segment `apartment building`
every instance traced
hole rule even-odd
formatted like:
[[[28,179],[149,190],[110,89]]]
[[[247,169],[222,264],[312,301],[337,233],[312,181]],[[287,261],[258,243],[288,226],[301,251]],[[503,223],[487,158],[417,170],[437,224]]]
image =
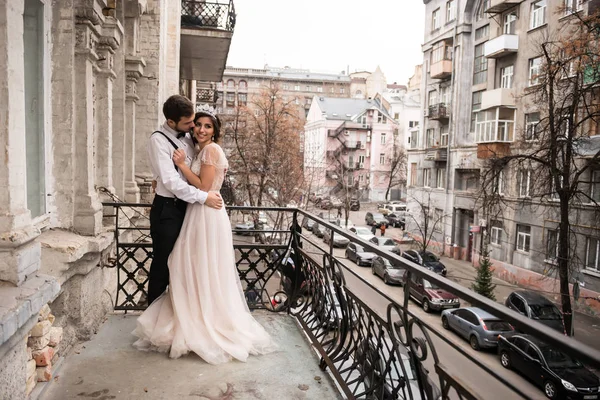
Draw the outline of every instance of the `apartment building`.
[[[426,15],[423,51],[424,58],[421,87],[422,96],[420,129],[412,129],[409,150],[409,209],[414,209],[417,201],[425,200],[431,218],[441,220],[434,232],[434,249],[467,260],[478,257],[483,232],[489,233],[491,256],[497,273],[518,282],[540,280],[555,273],[557,223],[556,208],[548,201],[538,202],[528,199],[539,180],[528,171],[507,169],[501,173],[495,186],[506,204],[499,216],[487,217],[481,203],[481,184],[486,162],[493,156],[523,151],[533,145],[541,110],[531,94],[539,84],[538,77],[542,61],[540,44],[557,32],[569,19],[587,12],[590,2],[555,0],[482,0],[470,1],[448,0],[424,0]],[[573,205],[572,212],[578,215],[574,223],[576,248],[573,260],[574,277],[593,294],[600,290],[599,232],[592,222],[598,210],[588,205]],[[592,199],[600,192],[600,172],[592,170],[587,178],[586,189]],[[597,137],[590,133],[590,146],[598,146]]]

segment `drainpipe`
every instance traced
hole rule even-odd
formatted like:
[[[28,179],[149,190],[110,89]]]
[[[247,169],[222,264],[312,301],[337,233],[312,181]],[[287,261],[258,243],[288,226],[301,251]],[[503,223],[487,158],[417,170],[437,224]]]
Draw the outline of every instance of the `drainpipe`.
[[[455,130],[453,126],[455,113],[456,97],[454,92],[455,84],[456,61],[457,36],[457,26],[459,22],[460,11],[460,0],[457,0],[456,19],[453,36],[452,71],[450,91],[451,93],[451,110],[449,118],[448,137],[449,138],[446,153],[447,151],[446,164],[446,207],[445,214],[447,214],[448,205],[453,203],[452,198],[450,195],[450,190],[451,152],[451,145],[456,143],[456,139],[454,134]],[[455,227],[456,219],[456,214],[454,209],[452,206],[452,219],[451,223],[452,231],[452,240],[450,244],[456,243],[456,231]],[[443,249],[445,250],[446,245],[444,242]]]

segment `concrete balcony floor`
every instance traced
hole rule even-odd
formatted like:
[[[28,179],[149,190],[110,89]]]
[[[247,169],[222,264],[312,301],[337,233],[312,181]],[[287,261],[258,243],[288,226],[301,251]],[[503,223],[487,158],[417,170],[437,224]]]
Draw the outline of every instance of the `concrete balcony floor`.
[[[318,368],[319,359],[293,318],[285,314],[276,314],[266,311],[255,311],[254,316],[276,340],[280,348],[277,352],[263,356],[251,356],[246,363],[236,361],[216,366],[208,364],[194,354],[177,359],[170,359],[166,354],[140,351],[131,346],[135,339],[131,334],[135,326],[137,314],[111,314],[91,340],[77,345],[63,361],[56,373],[57,377],[43,389],[38,398],[43,400],[90,399],[144,400],[155,399],[174,399],[193,398],[210,400],[233,399],[341,399],[329,375]]]

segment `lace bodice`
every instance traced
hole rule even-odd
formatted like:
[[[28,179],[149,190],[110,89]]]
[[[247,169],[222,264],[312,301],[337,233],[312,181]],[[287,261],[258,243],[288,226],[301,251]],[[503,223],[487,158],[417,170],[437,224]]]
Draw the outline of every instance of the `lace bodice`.
[[[203,148],[196,156],[191,165],[192,172],[198,176],[202,165],[213,165],[215,168],[215,175],[213,183],[209,191],[218,191],[221,189],[225,176],[226,171],[228,167],[228,161],[221,147],[215,143],[211,143]]]

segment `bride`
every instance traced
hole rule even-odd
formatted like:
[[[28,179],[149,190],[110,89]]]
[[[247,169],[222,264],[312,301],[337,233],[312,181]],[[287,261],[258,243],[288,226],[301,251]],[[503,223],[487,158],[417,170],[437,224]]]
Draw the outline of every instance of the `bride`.
[[[235,264],[231,227],[225,208],[213,209],[195,203],[188,205],[182,228],[168,262],[170,278],[170,285],[167,291],[150,305],[148,309],[138,318],[136,328],[132,333],[140,338],[133,345],[139,349],[169,352],[170,358],[177,358],[192,351],[211,364],[219,364],[235,359],[245,362],[249,355],[265,354],[275,350],[276,346],[267,332],[252,316],[248,308]],[[178,168],[183,172],[189,183],[204,191],[220,191],[228,164],[225,154],[217,142],[220,135],[220,121],[211,112],[196,112],[194,134],[199,152],[189,168],[185,163],[185,154],[181,149],[175,152],[173,159]]]

